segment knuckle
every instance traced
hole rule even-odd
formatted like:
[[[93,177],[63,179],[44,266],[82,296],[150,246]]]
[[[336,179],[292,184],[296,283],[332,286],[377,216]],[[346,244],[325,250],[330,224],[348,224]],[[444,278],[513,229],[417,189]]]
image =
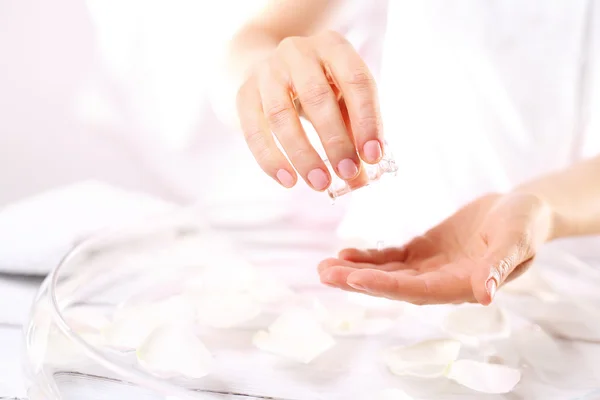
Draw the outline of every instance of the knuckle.
[[[266,145],[262,130],[257,127],[245,127],[244,132],[244,136],[248,145],[252,149],[257,149]]]
[[[350,142],[348,138],[340,135],[332,135],[323,139],[323,144],[325,148],[336,149],[345,148]]]
[[[314,107],[322,106],[324,104],[329,100],[333,100],[333,94],[329,84],[325,83],[312,83],[308,85],[307,84],[307,88],[299,93],[299,99],[305,106]]]
[[[371,107],[362,107],[361,114],[358,118],[359,128],[369,128],[374,126],[378,126],[380,123],[380,118],[377,112]]]
[[[245,132],[245,138],[249,148],[254,156],[261,169],[267,173],[270,173],[270,166],[273,161],[276,157],[276,155],[272,149],[268,145],[262,131],[257,129]]]
[[[303,38],[295,36],[290,36],[292,37],[287,37],[280,41],[278,48],[279,49],[286,52],[289,51],[301,51],[303,42]]]
[[[381,126],[381,119],[377,111],[376,111],[369,107],[369,111],[365,110],[358,118],[358,124],[359,132],[363,132],[370,136],[376,136]]]
[[[272,105],[265,110],[265,115],[269,123],[272,127],[277,128],[282,126],[290,122],[294,115],[294,111],[291,106],[281,103],[277,103]]]
[[[297,147],[288,153],[290,157],[291,160],[294,160],[294,163],[297,164],[301,161],[305,162],[308,160],[312,159],[312,153],[310,149],[303,147]]]
[[[346,83],[354,87],[356,90],[368,92],[373,92],[376,86],[373,76],[370,73],[366,68],[358,68],[348,73],[348,74],[345,78]]]

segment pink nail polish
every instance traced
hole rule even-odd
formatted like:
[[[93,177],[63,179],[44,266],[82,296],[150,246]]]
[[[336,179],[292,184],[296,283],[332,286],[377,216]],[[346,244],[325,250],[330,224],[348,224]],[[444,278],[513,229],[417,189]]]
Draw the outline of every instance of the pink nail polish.
[[[309,172],[307,178],[311,185],[317,190],[324,190],[328,187],[329,183],[329,179],[326,173],[322,170],[317,168]]]
[[[497,284],[494,278],[490,279],[489,278],[487,282],[486,283],[486,289],[491,299],[493,299],[495,295],[497,288]]]
[[[340,174],[343,179],[348,180],[354,178],[358,173],[358,168],[355,162],[351,159],[345,159],[338,163],[338,170]]]
[[[376,140],[371,140],[364,144],[363,151],[367,162],[374,163],[378,162],[382,155],[382,151],[381,144]]]
[[[290,173],[284,169],[280,169],[277,173],[276,176],[279,181],[284,187],[289,188],[290,188],[294,186],[294,179]]]

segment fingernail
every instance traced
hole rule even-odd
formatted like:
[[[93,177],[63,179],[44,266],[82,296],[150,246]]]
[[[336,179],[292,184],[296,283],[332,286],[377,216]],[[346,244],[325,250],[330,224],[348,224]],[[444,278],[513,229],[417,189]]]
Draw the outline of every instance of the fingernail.
[[[284,169],[281,169],[277,172],[276,176],[279,181],[284,187],[289,188],[290,188],[294,186],[294,180],[292,176],[288,171]]]
[[[355,162],[351,159],[345,159],[338,163],[338,170],[340,174],[343,179],[348,180],[354,178],[358,173],[358,168]]]
[[[319,169],[314,169],[309,172],[308,176],[307,176],[310,183],[316,190],[322,190],[326,189],[329,183],[329,179],[327,175],[323,170]]]
[[[380,142],[376,140],[371,140],[366,143],[363,148],[363,151],[367,162],[374,163],[379,161],[382,156],[382,150]]]
[[[497,288],[497,284],[494,278],[490,279],[489,278],[487,282],[486,283],[486,287],[487,291],[490,296],[491,299],[493,299],[495,295]]]
[[[363,291],[367,291],[366,288],[361,285],[357,283],[353,283],[347,282],[349,286],[350,286],[355,289]]]

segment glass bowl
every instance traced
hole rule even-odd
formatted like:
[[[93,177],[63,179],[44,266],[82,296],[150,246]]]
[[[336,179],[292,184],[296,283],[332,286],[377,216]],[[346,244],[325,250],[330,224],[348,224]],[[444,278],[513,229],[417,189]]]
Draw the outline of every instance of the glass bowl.
[[[338,291],[319,284],[315,268],[319,260],[331,255],[332,247],[299,250],[307,255],[300,260],[295,252],[286,259],[277,248],[248,246],[224,232],[212,230],[198,219],[184,213],[96,235],[73,249],[45,280],[35,300],[25,334],[25,362],[29,400],[112,399],[280,399],[291,400],[334,399],[375,399],[389,388],[401,389],[416,399],[578,399],[600,389],[600,335],[596,336],[599,297],[594,290],[570,290],[564,279],[600,285],[600,274],[588,265],[551,247],[543,249],[533,267],[550,283],[544,292],[516,287],[498,291],[498,305],[504,308],[511,325],[511,334],[487,343],[487,350],[470,346],[461,347],[460,357],[503,364],[521,371],[521,380],[510,394],[498,395],[478,393],[441,376],[436,379],[404,378],[391,374],[383,361],[387,349],[423,340],[448,336],[442,327],[447,314],[464,306],[417,306]],[[333,341],[309,358],[310,346],[298,350],[310,331],[305,325],[295,327],[303,333],[295,337],[297,346],[291,343],[288,356],[258,348],[257,334],[291,309],[307,309]],[[343,325],[360,309],[378,317],[373,320],[390,322],[372,330]],[[169,340],[164,340],[148,352],[148,339],[161,323],[180,330]],[[581,323],[581,330],[557,328],[568,315],[568,323]],[[554,320],[546,318],[550,309],[557,307],[568,309]],[[253,289],[253,295],[235,303],[236,292]],[[211,355],[209,373],[201,373],[205,351]],[[198,303],[182,301],[181,293],[202,298]],[[549,294],[549,286],[559,291],[558,299]],[[548,362],[548,348],[555,352]],[[200,342],[186,342],[192,336]],[[342,321],[332,329],[332,321]],[[184,372],[172,371],[180,366]]]

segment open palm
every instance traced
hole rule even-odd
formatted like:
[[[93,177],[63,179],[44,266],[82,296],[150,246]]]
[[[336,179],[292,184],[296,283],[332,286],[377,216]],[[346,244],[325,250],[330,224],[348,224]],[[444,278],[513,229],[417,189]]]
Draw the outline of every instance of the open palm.
[[[337,288],[420,304],[477,302],[486,305],[491,302],[496,290],[502,283],[519,275],[529,263],[540,244],[549,239],[551,232],[551,214],[547,205],[537,197],[527,194],[514,193],[506,195],[493,194],[482,197],[468,204],[450,217],[421,236],[415,238],[403,247],[378,250],[347,249],[340,252],[338,258],[325,259],[319,266],[321,282]]]

